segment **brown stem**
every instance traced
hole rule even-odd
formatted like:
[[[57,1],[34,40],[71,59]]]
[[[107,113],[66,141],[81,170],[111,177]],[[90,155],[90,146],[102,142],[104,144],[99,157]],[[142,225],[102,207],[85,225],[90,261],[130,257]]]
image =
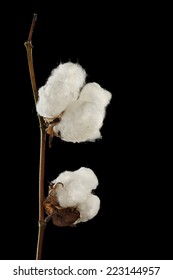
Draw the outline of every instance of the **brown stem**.
[[[41,222],[39,222],[38,225],[39,226],[38,231],[38,236],[37,247],[36,256],[36,260],[41,260],[42,254],[43,241],[44,235],[46,224],[45,222],[45,224]]]
[[[40,157],[39,176],[39,223],[38,236],[37,249],[36,256],[36,260],[40,260],[41,258],[43,242],[44,232],[46,224],[42,223],[42,222],[44,219],[44,204],[43,206],[44,198],[44,184],[45,158],[46,140],[46,134],[40,126]]]
[[[28,38],[28,42],[32,42],[32,37],[35,25],[37,18],[37,14],[33,14],[33,17],[31,25],[29,34]]]
[[[39,176],[39,223],[38,236],[37,249],[36,258],[37,260],[41,259],[42,250],[44,233],[45,228],[46,224],[47,223],[45,223],[40,222],[44,220],[44,208],[43,204],[44,198],[44,186],[45,158],[46,138],[46,134],[44,125],[44,121],[42,117],[38,115],[38,118],[40,126],[40,155]],[[35,76],[33,61],[32,52],[32,47],[33,49],[32,42],[32,37],[37,16],[38,15],[34,14],[33,17],[28,38],[28,41],[25,42],[25,47],[26,47],[28,63],[29,69],[30,77],[35,104],[37,103],[38,98],[38,94]]]

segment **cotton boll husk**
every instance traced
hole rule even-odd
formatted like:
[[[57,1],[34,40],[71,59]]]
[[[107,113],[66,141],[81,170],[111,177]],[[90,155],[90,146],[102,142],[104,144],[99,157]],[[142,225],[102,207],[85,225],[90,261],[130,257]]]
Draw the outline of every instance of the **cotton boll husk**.
[[[112,96],[110,92],[102,88],[99,84],[95,83],[89,83],[85,85],[81,91],[79,99],[85,101],[93,102],[97,104],[98,105],[105,107],[109,104],[110,101]]]
[[[80,89],[85,84],[86,73],[84,69],[78,64],[70,63],[72,62],[66,62],[68,63],[61,64],[56,68],[52,72],[45,85],[39,89],[39,99],[36,106],[37,111],[41,116],[49,118],[54,118],[60,115],[66,108],[69,103],[72,102],[78,98]]]
[[[61,137],[64,141],[76,143],[76,142],[93,141],[96,139],[101,138],[100,129],[103,123],[103,120],[105,115],[105,111],[103,107],[93,102],[90,102],[78,100],[68,106],[63,114],[61,118],[61,121],[55,125],[53,129],[56,135],[59,135],[59,131],[61,136]]]
[[[98,196],[91,194],[89,194],[87,200],[83,203],[79,205],[77,209],[80,213],[80,218],[74,223],[76,224],[81,222],[85,222],[91,219],[95,216],[96,216],[100,208],[100,200]]]
[[[84,202],[87,198],[90,192],[97,187],[98,183],[98,180],[95,174],[91,169],[83,167],[81,167],[81,168],[73,172],[69,171],[66,171],[60,174],[52,183],[55,184],[59,182],[60,182],[64,185],[59,185],[57,189],[56,190],[57,199],[61,207],[71,207],[79,205],[79,204]]]

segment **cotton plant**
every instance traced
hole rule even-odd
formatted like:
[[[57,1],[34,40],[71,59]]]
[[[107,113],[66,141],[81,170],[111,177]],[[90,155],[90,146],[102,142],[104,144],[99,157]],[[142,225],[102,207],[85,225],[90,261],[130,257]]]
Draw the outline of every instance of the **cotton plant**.
[[[94,141],[101,138],[101,130],[106,113],[106,109],[111,99],[111,93],[103,88],[98,83],[86,83],[86,72],[80,64],[69,62],[61,63],[52,71],[45,84],[37,91],[32,54],[32,37],[37,15],[34,13],[28,39],[25,43],[27,54],[31,83],[37,112],[40,128],[40,156],[39,179],[39,224],[36,260],[41,259],[44,233],[47,224],[51,219],[53,224],[59,227],[77,227],[80,223],[84,223],[94,218],[100,210],[100,198],[95,194],[98,184],[98,180],[96,175],[91,168],[82,167],[77,170],[65,171],[60,174],[53,180],[50,183],[47,190],[48,194],[44,199],[45,163],[45,157],[47,134],[49,135],[49,140],[56,136],[67,142],[77,143],[90,141]]]

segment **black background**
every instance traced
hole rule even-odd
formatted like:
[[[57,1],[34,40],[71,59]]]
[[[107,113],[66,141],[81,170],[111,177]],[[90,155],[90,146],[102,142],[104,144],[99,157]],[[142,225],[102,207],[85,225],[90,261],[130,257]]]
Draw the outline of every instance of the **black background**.
[[[91,82],[95,81],[112,93],[112,100],[107,109],[106,117],[101,131],[103,138],[93,143],[85,143],[77,144],[67,143],[55,138],[52,149],[47,149],[46,158],[45,191],[46,196],[48,183],[65,170],[75,170],[83,166],[93,169],[99,180],[99,184],[96,194],[101,198],[101,208],[98,214],[93,220],[79,225],[75,228],[58,228],[49,223],[45,233],[42,259],[169,259],[172,245],[170,239],[171,234],[169,194],[170,183],[168,179],[169,168],[165,157],[166,151],[164,111],[167,102],[163,92],[164,82],[159,75],[162,63],[159,50],[160,40],[159,35],[162,30],[162,26],[157,19],[157,10],[144,7],[121,6],[106,4],[95,7],[88,2],[79,4],[59,3],[35,4],[30,3],[20,4],[3,11],[5,18],[1,26],[3,30],[1,34],[3,51],[1,54],[4,61],[2,81],[3,89],[1,93],[4,98],[1,109],[6,111],[2,115],[2,141],[1,150],[3,165],[7,171],[2,173],[1,218],[1,246],[0,255],[1,259],[35,259],[37,236],[38,204],[39,127],[33,99],[24,44],[27,38],[33,13],[38,13],[38,18],[33,37],[33,53],[36,76],[38,88],[44,84],[52,69],[62,62],[72,61],[81,64],[88,74],[87,81]]]

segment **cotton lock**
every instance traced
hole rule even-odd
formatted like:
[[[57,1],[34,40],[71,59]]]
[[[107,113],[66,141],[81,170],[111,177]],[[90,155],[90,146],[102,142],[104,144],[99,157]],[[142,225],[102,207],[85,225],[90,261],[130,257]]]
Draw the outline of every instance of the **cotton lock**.
[[[39,89],[38,94],[39,92],[39,99],[36,106],[37,112],[42,116],[48,118],[55,118],[59,116],[66,108],[69,103],[72,102],[78,98],[80,89],[81,89],[85,82],[86,74],[85,70],[78,64],[70,63],[72,62],[66,62],[68,63],[61,64],[56,68],[52,72],[45,85]]]

